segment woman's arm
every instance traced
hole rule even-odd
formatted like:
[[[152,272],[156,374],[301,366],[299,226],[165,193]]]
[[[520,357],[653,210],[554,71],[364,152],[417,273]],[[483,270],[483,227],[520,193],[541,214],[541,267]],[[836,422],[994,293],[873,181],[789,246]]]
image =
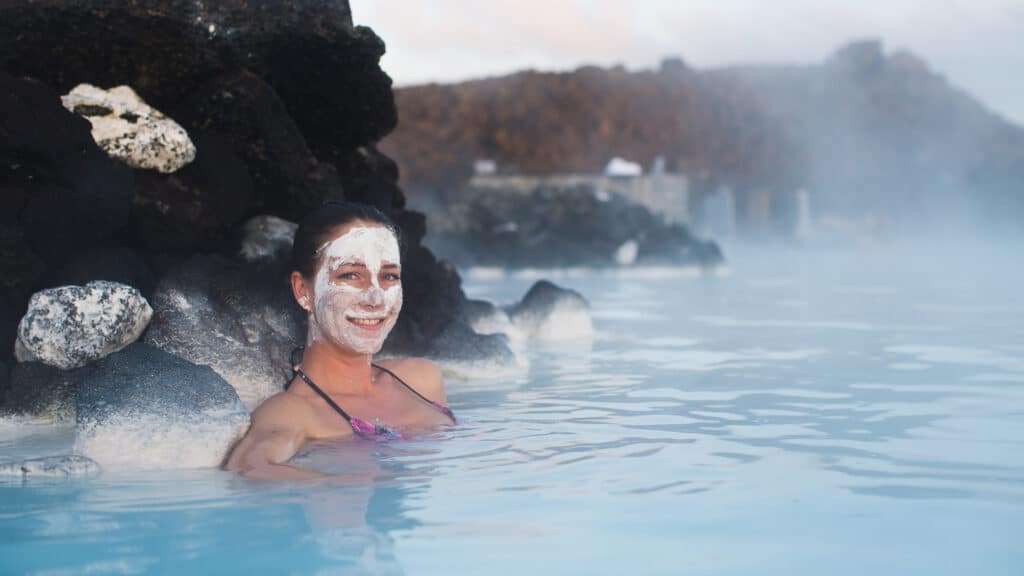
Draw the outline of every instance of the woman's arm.
[[[308,419],[308,407],[299,399],[279,394],[260,405],[252,415],[252,423],[247,433],[234,447],[224,466],[226,470],[236,471],[245,477],[282,480],[291,479],[318,479],[328,477],[324,473],[287,464],[288,460],[296,453],[308,437],[303,423]]]

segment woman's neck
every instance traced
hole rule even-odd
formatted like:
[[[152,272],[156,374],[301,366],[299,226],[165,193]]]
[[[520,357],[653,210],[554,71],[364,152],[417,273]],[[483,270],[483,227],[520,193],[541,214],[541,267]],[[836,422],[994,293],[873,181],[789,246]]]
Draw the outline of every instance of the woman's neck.
[[[316,342],[307,346],[304,352],[301,367],[307,376],[315,382],[317,386],[330,395],[351,395],[366,396],[373,393],[372,356],[345,354],[329,344]]]

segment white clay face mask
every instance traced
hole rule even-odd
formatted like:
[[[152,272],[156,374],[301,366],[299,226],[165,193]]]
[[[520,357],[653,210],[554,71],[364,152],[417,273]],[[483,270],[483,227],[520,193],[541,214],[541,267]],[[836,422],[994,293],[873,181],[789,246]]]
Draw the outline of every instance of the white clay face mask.
[[[402,289],[399,282],[382,289],[380,281],[382,267],[391,264],[400,265],[399,247],[394,234],[384,226],[356,226],[337,238],[321,246],[318,253],[322,262],[314,283],[315,301],[310,319],[309,344],[322,340],[327,340],[360,354],[376,354],[394,325],[402,305]],[[338,277],[342,267],[357,273],[360,278],[358,282]]]

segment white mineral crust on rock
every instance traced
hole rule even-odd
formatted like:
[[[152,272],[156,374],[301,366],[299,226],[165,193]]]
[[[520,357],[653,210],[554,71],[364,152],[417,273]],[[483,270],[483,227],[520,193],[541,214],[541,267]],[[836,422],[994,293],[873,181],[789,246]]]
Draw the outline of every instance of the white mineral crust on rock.
[[[60,99],[66,109],[89,120],[93,139],[109,156],[120,160],[135,168],[155,169],[163,173],[173,173],[194,159],[196,150],[186,131],[173,120],[148,105],[129,86],[118,86],[108,91],[88,84],[80,84]]]
[[[290,252],[298,224],[270,215],[254,216],[243,225],[244,234],[240,251],[240,255],[247,261],[255,261],[273,258],[277,256],[287,257]]]
[[[19,362],[37,361],[62,369],[70,369],[80,367],[120,350],[140,337],[151,319],[153,311],[146,299],[133,287],[109,281],[95,281],[84,286],[67,286],[39,291],[32,296],[26,313],[19,323],[15,354]]]

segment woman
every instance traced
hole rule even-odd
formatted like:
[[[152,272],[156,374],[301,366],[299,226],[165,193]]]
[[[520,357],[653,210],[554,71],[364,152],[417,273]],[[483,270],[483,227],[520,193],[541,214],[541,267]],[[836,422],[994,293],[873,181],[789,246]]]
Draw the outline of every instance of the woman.
[[[399,246],[395,230],[385,215],[368,206],[345,202],[325,204],[304,219],[297,230],[292,252],[291,285],[294,297],[308,315],[307,341],[302,359],[285,391],[270,397],[253,412],[251,427],[231,453],[224,467],[250,477],[281,479],[319,478],[327,475],[286,463],[307,440],[347,438],[355,434],[370,437],[396,436],[398,430],[420,429],[454,422],[454,417],[443,403],[446,399],[440,371],[427,359],[409,359],[372,362],[372,355],[377,353],[394,325],[402,305]]]

